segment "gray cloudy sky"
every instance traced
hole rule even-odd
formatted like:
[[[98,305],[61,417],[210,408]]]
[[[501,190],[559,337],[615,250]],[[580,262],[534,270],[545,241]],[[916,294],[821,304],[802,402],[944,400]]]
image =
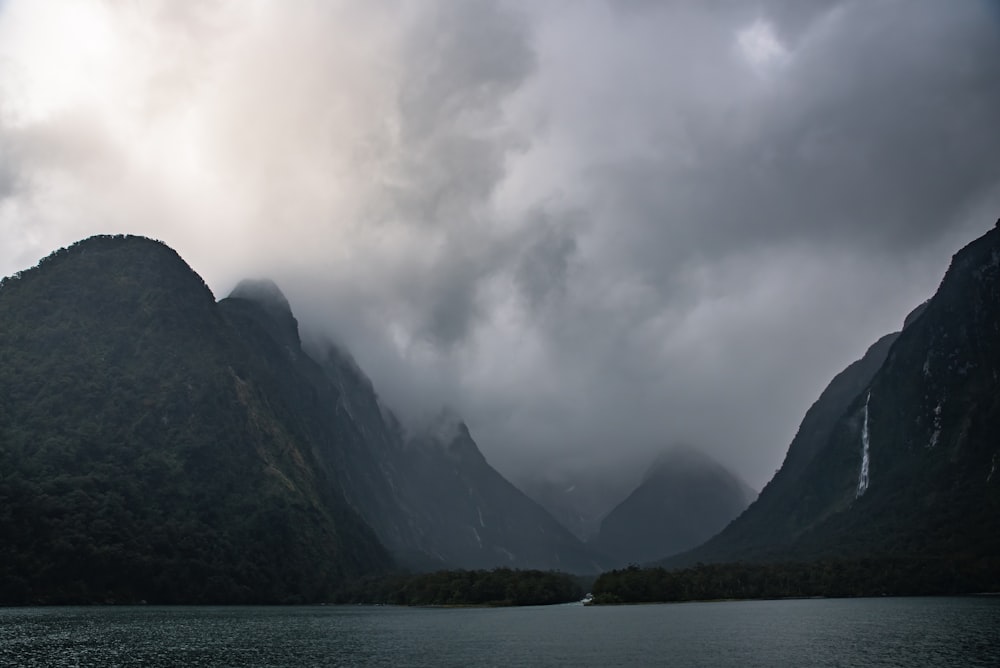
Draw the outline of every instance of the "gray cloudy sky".
[[[133,2],[114,0],[0,0],[0,275],[29,267],[48,252],[91,234],[125,232],[154,236],[175,247],[221,298],[244,276],[270,276],[284,288],[306,333],[324,333],[349,347],[388,404],[413,421],[447,404],[464,417],[488,458],[507,474],[648,460],[652,451],[680,440],[705,448],[760,488],[779,465],[800,418],[831,377],[935,290],[953,252],[991,226],[1000,210],[1000,4],[989,0],[519,1],[444,0]]]

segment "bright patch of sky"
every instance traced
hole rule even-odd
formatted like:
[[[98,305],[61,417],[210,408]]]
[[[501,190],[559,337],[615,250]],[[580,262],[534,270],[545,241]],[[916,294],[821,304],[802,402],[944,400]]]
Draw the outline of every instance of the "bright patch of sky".
[[[61,2],[49,7],[22,4],[8,7],[0,1],[0,11],[7,13],[4,29],[0,34],[0,57],[6,65],[2,91],[5,99],[3,106],[16,122],[26,124],[46,119],[81,103],[94,104],[106,99],[108,81],[95,79],[95,73],[113,73],[116,55],[113,49],[114,36],[108,12],[96,4],[87,2]]]
[[[787,62],[790,55],[788,49],[784,46],[775,33],[774,27],[766,20],[758,18],[749,25],[739,30],[736,36],[737,49],[743,59],[756,71],[762,74]]]

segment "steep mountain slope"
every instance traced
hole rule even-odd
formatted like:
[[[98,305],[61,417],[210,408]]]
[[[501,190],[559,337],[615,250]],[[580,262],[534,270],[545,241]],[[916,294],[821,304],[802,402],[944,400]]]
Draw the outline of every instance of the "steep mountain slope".
[[[432,554],[440,555],[444,560],[475,568],[486,568],[501,565],[535,568],[546,568],[579,573],[597,573],[607,565],[541,507],[522,493],[488,464],[473,441],[465,424],[445,414],[430,428],[407,444],[406,457],[409,473],[402,488],[409,507],[417,510],[422,520],[422,537]]]
[[[514,566],[594,572],[600,569],[584,546],[486,464],[464,426],[448,442],[406,437],[398,422],[379,402],[371,384],[348,356],[330,345],[311,356],[302,349],[296,321],[278,287],[267,281],[245,282],[218,304],[202,281],[169,247],[138,237],[94,237],[52,254],[35,268],[0,283],[0,577],[0,602],[64,601],[259,602],[322,600],[352,578],[391,567],[390,549],[403,565],[417,568]]]
[[[807,412],[791,444],[781,467],[757,498],[737,520],[692,552],[672,559],[671,563],[693,564],[699,561],[721,561],[747,559],[772,554],[778,549],[788,549],[810,520],[798,513],[802,499],[811,493],[804,472],[828,443],[837,421],[871,380],[885,360],[891,346],[898,336],[898,332],[883,337],[869,348],[863,357],[850,365],[835,377]]]
[[[649,469],[638,487],[603,519],[594,547],[616,559],[619,565],[647,562],[694,547],[718,532],[745,509],[754,497],[753,491],[719,463],[697,450],[678,447],[662,453]]]
[[[370,383],[350,359],[329,347],[321,364],[302,349],[297,323],[284,296],[273,282],[263,280],[241,282],[229,297],[219,302],[219,309],[246,347],[254,351],[258,361],[257,376],[267,389],[270,403],[294,429],[328,479],[376,532],[385,546],[416,541],[415,530],[408,521],[399,522],[402,501],[395,490],[402,474],[393,469],[401,454],[401,430],[379,403]]]
[[[95,237],[53,254],[33,269],[0,284],[0,536],[0,602],[96,601],[220,602],[321,600],[347,579],[388,567],[390,559],[373,534],[330,484],[253,376],[259,361],[233,334],[204,283],[173,251],[158,242],[132,237]]]
[[[402,564],[418,570],[443,567],[486,568],[498,566],[559,569],[576,572],[598,572],[602,566],[582,544],[544,510],[521,493],[486,462],[464,424],[452,416],[443,416],[423,433],[408,436],[392,413],[381,404],[371,382],[346,353],[329,343],[307,355],[302,349],[296,322],[278,288],[268,281],[247,281],[219,305],[243,337],[264,352],[267,359],[280,359],[293,370],[286,372],[271,371],[274,401],[297,425],[324,471]]]
[[[865,359],[838,376],[807,416],[782,468],[749,509],[718,536],[690,552],[667,561],[671,565],[749,559],[880,556],[960,557],[1000,556],[1000,477],[995,473],[1000,460],[1000,393],[1000,230],[995,228],[957,253],[935,296],[912,317],[895,340],[884,340],[872,347]],[[838,392],[832,392],[835,384],[857,392]],[[878,358],[883,361],[869,374]]]

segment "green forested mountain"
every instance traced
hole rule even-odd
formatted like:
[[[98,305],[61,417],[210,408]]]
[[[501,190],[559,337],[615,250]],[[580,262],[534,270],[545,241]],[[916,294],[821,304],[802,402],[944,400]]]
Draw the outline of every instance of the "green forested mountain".
[[[176,253],[159,242],[136,237],[102,237],[79,241],[0,285],[0,603],[97,601],[258,602],[328,600],[349,581],[399,565],[420,568],[544,568],[596,572],[600,567],[582,544],[488,465],[462,423],[452,419],[447,430],[409,438],[349,356],[333,346],[307,354],[300,343],[297,323],[279,289],[268,281],[245,282],[220,303]]]
[[[290,601],[323,599],[347,578],[387,568],[390,559],[374,535],[321,475],[312,455],[273,405],[257,377],[260,358],[238,338],[201,279],[168,247],[148,239],[98,236],[56,253],[0,287],[0,551],[0,598],[3,602],[116,601]]]
[[[718,535],[696,549],[665,561],[671,566],[744,560],[773,561],[858,558],[944,560],[973,564],[1000,556],[1000,380],[1000,228],[992,230],[957,253],[935,296],[908,318],[903,331],[878,341],[862,359],[837,376],[806,416],[781,469],[748,510]]]

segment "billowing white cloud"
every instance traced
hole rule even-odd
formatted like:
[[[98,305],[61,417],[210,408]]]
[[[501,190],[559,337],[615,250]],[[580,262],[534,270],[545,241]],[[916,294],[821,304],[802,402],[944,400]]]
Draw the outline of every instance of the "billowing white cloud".
[[[756,2],[545,1],[312,1],[116,2],[112,0],[6,0],[0,14],[0,275],[25,268],[53,249],[94,233],[127,232],[159,237],[177,249],[221,297],[243,276],[271,276],[283,287],[309,336],[331,336],[351,349],[389,404],[413,421],[447,403],[465,417],[489,459],[508,473],[649,460],[652,451],[676,440],[698,443],[761,486],[780,462],[800,417],[828,380],[935,289],[951,253],[991,223],[1000,209],[1000,134],[1000,21],[988,3],[760,0]]]

